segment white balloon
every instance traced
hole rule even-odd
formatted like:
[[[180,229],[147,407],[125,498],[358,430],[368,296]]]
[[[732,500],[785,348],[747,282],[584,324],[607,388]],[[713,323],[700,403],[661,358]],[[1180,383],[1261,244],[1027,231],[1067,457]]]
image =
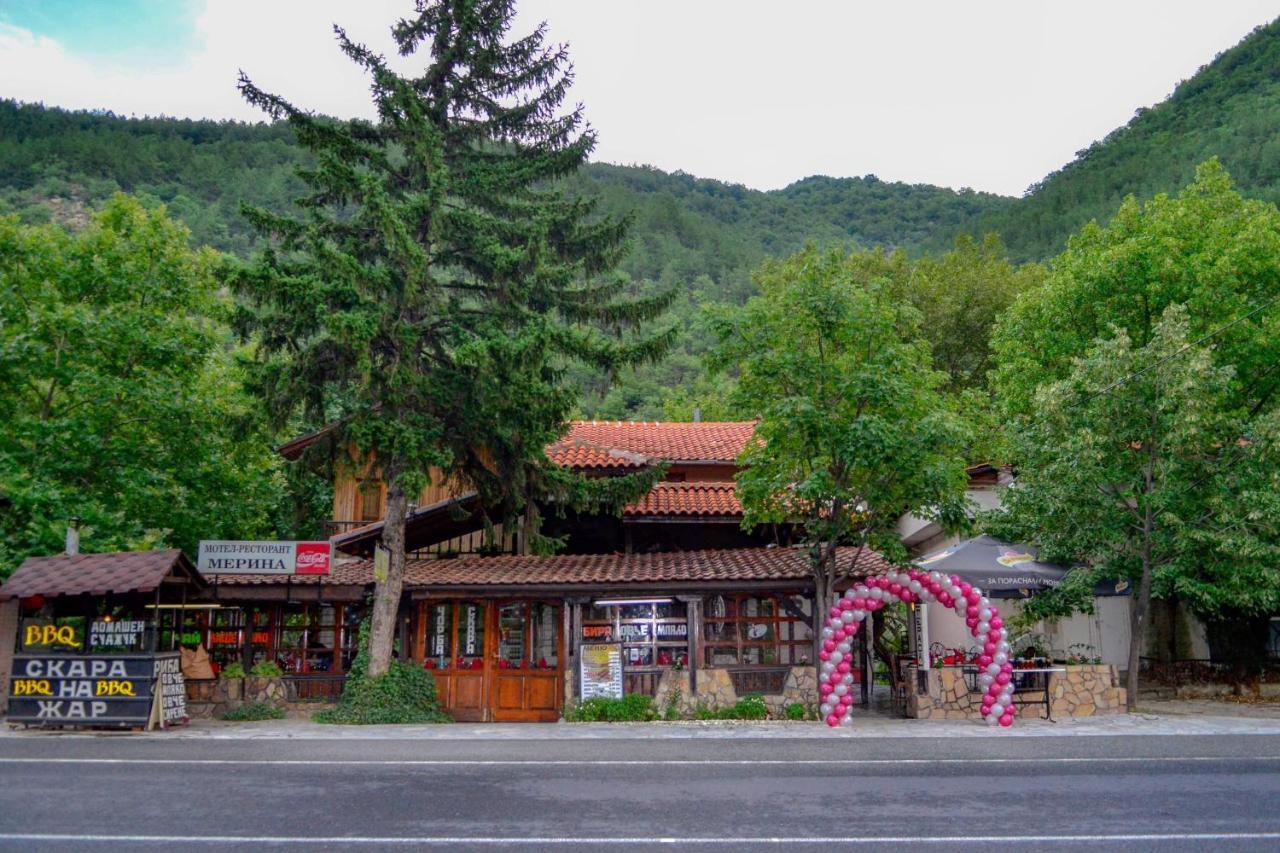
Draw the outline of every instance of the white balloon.
[[[1005,641],[1001,641],[998,645],[998,652],[1003,653],[1007,655],[1011,653],[1011,647],[1009,643]]]
[[[836,650],[840,652],[845,655],[849,653],[851,649],[851,643],[847,642],[842,642],[837,645]]]
[[[990,608],[984,607],[979,609],[978,616],[981,621],[988,621],[991,619],[992,615]]]
[[[868,596],[875,600],[883,600],[885,592],[878,587],[869,590]]]
[[[853,614],[854,621],[861,621],[866,618],[867,612],[864,610],[856,609],[850,612]]]
[[[908,585],[908,587],[913,593],[918,594],[922,593],[923,587],[920,582],[915,580],[911,580]]]
[[[928,577],[931,583],[941,583],[942,579],[941,573],[935,570],[928,571]]]
[[[839,725],[842,727],[851,727],[853,723],[852,715],[846,713],[841,720]]]
[[[845,695],[848,691],[848,687],[842,683],[836,685],[833,691],[834,695],[841,696]]]
[[[834,635],[834,630],[830,627],[824,627],[822,630],[822,637],[825,639],[831,639]]]
[[[824,676],[829,676],[830,673],[835,671],[835,665],[828,661],[824,661],[821,665],[821,670]]]
[[[868,587],[860,584],[854,588],[857,593],[855,597],[861,597],[865,598],[869,592]]]
[[[855,618],[851,610],[847,610],[842,612],[841,616],[841,620],[844,624],[848,624],[854,622]]]
[[[995,678],[994,676],[986,672],[982,672],[978,677],[978,682],[984,690],[994,682]]]
[[[829,716],[832,711],[832,706],[825,703],[821,705],[819,709],[823,717]]]
[[[852,673],[843,674],[842,683],[846,685],[851,685],[855,682]]]
[[[990,630],[990,626],[988,622],[984,621],[979,621],[975,629],[978,636],[980,637],[988,634]]]
[[[1008,662],[1008,655],[1002,652],[997,652],[997,654],[993,657],[993,661],[998,664],[1002,665]]]
[[[986,671],[994,677],[1000,673],[1001,669],[1000,665],[993,662],[986,667]],[[833,660],[835,655],[832,655]]]
[[[830,654],[828,662],[834,664],[838,664],[844,659],[844,655],[840,651],[835,651]],[[998,666],[997,671],[998,673]]]

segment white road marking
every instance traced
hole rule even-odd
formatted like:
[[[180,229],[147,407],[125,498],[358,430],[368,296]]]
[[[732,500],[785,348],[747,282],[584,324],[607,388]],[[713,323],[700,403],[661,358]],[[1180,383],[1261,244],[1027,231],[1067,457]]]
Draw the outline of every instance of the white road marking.
[[[482,766],[792,766],[852,766],[856,767],[930,765],[972,765],[1131,764],[1206,762],[1280,762],[1280,756],[1158,756],[1154,757],[1069,757],[882,759],[837,758],[829,759],[550,759],[318,759],[148,758],[38,757],[0,757],[0,764],[202,765],[325,766],[438,766],[459,767]]]
[[[1186,841],[1280,841],[1280,832],[1225,832],[1221,833],[1143,833],[1064,835],[900,836],[687,837],[582,837],[560,836],[536,837],[468,836],[249,836],[59,834],[0,833],[0,841],[62,843],[169,844],[238,845],[248,844],[309,845],[477,845],[511,847],[524,847],[532,845],[772,845],[829,844],[854,845],[925,844],[933,845],[963,843],[1013,845],[1044,843],[1112,843],[1123,844]]]

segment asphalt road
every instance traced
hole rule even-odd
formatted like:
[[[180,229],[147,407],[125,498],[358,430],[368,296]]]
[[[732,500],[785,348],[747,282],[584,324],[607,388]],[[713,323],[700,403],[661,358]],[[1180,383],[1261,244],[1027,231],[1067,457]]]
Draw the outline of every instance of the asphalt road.
[[[789,739],[538,740],[533,726],[528,740],[219,740],[62,736],[0,737],[0,848],[25,850],[106,849],[304,849],[591,850],[671,848],[686,850],[891,849],[999,850],[1082,849],[1131,850],[1280,850],[1280,735],[983,738]]]

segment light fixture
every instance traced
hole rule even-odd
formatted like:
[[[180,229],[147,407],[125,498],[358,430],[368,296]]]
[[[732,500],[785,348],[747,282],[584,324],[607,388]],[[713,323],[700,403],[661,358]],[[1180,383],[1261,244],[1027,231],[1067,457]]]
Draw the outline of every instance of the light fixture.
[[[594,605],[602,607],[650,604],[668,604],[672,603],[673,599],[669,597],[659,597],[655,598],[638,598],[616,599],[607,599],[595,600]]]

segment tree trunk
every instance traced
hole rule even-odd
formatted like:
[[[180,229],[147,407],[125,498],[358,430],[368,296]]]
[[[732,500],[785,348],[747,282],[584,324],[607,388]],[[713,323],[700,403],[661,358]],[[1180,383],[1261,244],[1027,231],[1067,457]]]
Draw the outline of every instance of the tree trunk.
[[[1141,654],[1145,644],[1145,637],[1152,585],[1152,546],[1151,541],[1154,530],[1154,515],[1149,498],[1144,515],[1144,538],[1141,557],[1142,571],[1137,598],[1131,610],[1130,629],[1130,646],[1128,658],[1128,670],[1126,678],[1126,707],[1129,712],[1136,712],[1138,704],[1139,674]],[[1148,473],[1148,484],[1150,484],[1150,473]]]
[[[370,621],[367,675],[372,678],[386,672],[389,668],[397,627],[399,607],[402,593],[406,558],[405,548],[406,496],[397,474],[390,478],[388,487],[386,513],[382,535],[382,544],[390,551],[389,568],[385,578],[375,574],[374,596]]]

